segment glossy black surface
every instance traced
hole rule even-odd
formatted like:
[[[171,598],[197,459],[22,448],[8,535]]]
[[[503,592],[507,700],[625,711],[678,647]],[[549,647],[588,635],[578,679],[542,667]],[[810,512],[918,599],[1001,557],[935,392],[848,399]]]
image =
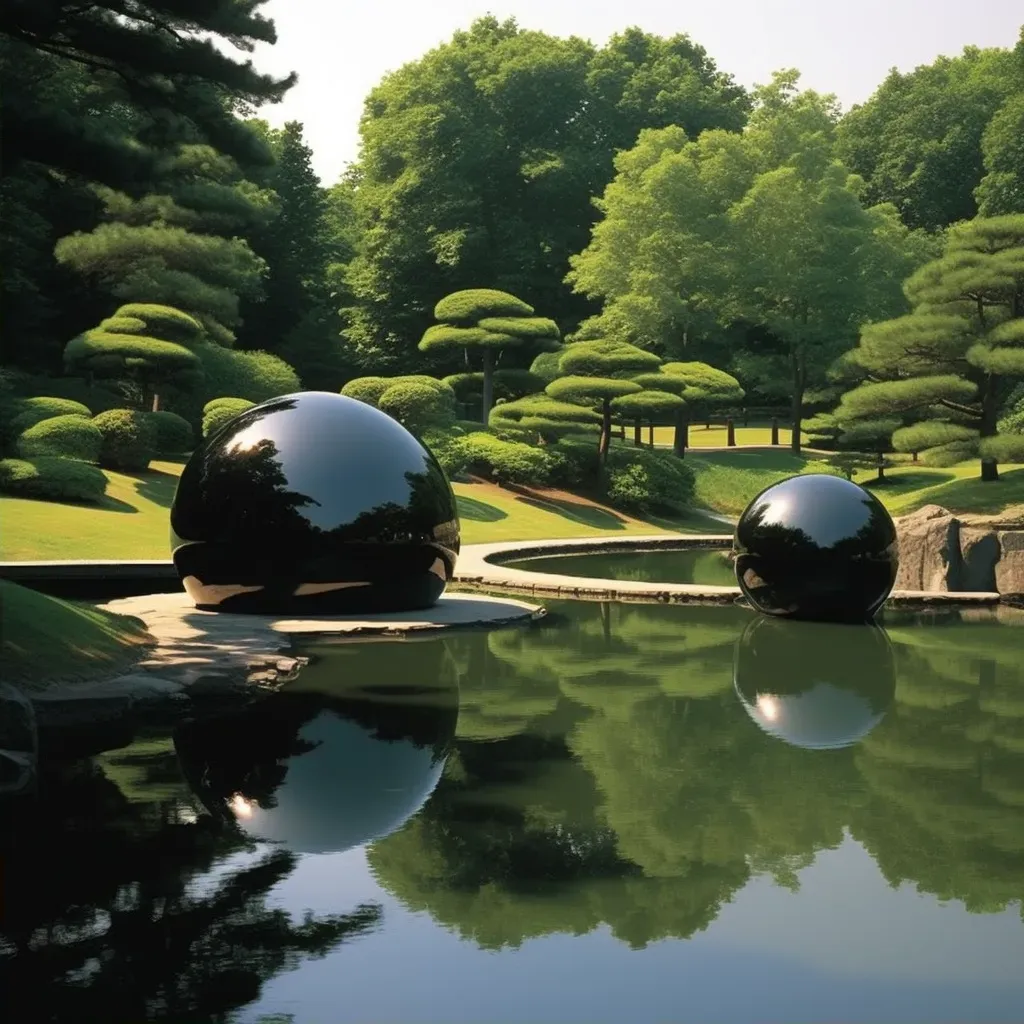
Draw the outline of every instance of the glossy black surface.
[[[894,655],[887,633],[877,625],[798,622],[763,616],[750,623],[736,645],[734,656],[734,687],[749,715],[765,732],[797,747],[813,749],[839,748],[856,744],[880,723],[894,698],[896,683]],[[836,657],[839,651],[849,652],[847,657]]]
[[[447,478],[431,453],[395,420],[366,404],[334,393],[304,392],[271,400],[241,414],[196,450],[181,475],[171,512],[171,543],[174,562],[186,590],[199,607],[238,612],[312,614],[351,614],[423,609],[435,603],[451,580],[460,544],[456,502]]]
[[[441,679],[427,686],[382,687],[342,695],[286,690],[242,711],[190,723],[177,729],[173,743],[184,774],[198,798],[215,819],[241,831],[252,840],[272,843],[296,854],[336,853],[378,839],[399,829],[426,801],[441,777],[458,718],[458,682]]]
[[[881,502],[867,490],[838,476],[807,474],[789,478],[764,490],[752,500],[738,522],[734,538],[736,581],[752,604],[763,613],[800,619],[831,621],[869,621],[891,593],[899,564],[895,525]]]

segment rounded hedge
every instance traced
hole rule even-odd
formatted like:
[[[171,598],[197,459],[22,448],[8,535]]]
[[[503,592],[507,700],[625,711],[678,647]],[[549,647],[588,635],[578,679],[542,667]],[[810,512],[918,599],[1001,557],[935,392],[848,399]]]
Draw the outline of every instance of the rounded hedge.
[[[0,492],[18,497],[58,501],[98,502],[106,492],[107,478],[101,470],[87,463],[63,458],[42,457],[29,460],[15,459],[0,460]]]
[[[21,399],[17,406],[17,411],[10,423],[10,430],[17,436],[40,422],[54,417],[71,416],[90,418],[92,414],[89,408],[80,402],[64,398],[54,397],[32,397]]]
[[[17,453],[24,458],[44,457],[48,456],[94,462],[98,459],[103,440],[102,434],[92,421],[78,414],[56,416],[42,420],[21,433],[16,442]]]
[[[144,414],[153,427],[156,435],[156,450],[158,454],[176,454],[188,452],[194,447],[194,432],[187,420],[173,412],[165,411],[157,411]]]
[[[224,397],[209,401],[203,409],[202,428],[203,438],[208,437],[215,433],[237,416],[257,404],[246,399],[229,397]]]
[[[378,408],[399,422],[413,433],[418,434],[430,427],[438,427],[455,421],[455,404],[450,389],[445,390],[420,381],[402,380],[390,387],[379,397]]]
[[[453,444],[457,456],[470,472],[503,483],[534,485],[546,482],[550,471],[550,460],[544,450],[528,444],[500,439],[492,434],[480,431],[466,435]]]
[[[92,421],[103,436],[99,456],[99,464],[105,468],[129,472],[140,472],[146,470],[156,453],[157,441],[156,430],[145,413],[126,409],[115,409],[100,414]]]

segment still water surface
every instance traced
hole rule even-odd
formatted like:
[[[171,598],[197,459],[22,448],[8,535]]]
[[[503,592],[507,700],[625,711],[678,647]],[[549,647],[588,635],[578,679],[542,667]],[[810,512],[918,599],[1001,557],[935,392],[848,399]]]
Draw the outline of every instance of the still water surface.
[[[675,583],[720,586],[737,586],[732,562],[727,549],[689,549],[685,550],[666,550],[619,552],[601,552],[535,557],[508,563],[509,567],[541,572],[583,577],[658,583]]]
[[[20,1021],[318,1023],[357,1021],[1000,1021],[1024,1020],[1024,632],[1019,613],[976,612],[924,618],[888,615],[883,629],[783,624],[727,609],[574,603],[552,605],[549,620],[535,627],[393,642],[305,643],[310,662],[284,692],[246,711],[148,735],[93,759],[49,768],[38,803],[0,821],[4,900],[0,922],[0,990]]]

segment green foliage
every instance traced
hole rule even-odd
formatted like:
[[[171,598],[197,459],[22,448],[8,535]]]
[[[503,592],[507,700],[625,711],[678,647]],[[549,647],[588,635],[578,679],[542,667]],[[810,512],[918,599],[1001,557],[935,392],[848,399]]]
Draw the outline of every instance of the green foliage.
[[[985,174],[975,191],[979,215],[987,217],[1013,213],[1024,213],[1024,82],[1022,90],[1009,98],[988,123],[982,140]]]
[[[566,347],[559,361],[559,370],[562,375],[572,376],[610,377],[619,374],[632,374],[655,371],[662,363],[658,356],[630,344],[608,340],[588,340],[574,343]]]
[[[90,384],[80,378],[65,377],[28,376],[19,388],[21,395],[49,395],[74,402],[86,407],[91,415],[124,405],[124,397],[115,390],[116,386],[105,386],[99,382]]]
[[[486,348],[498,349],[510,344],[512,340],[508,335],[487,330],[477,326],[460,326],[448,324],[434,324],[425,331],[420,344],[421,350],[428,351]]]
[[[645,511],[651,506],[651,487],[647,471],[640,465],[633,463],[623,468],[610,471],[607,492],[608,502],[619,508]]]
[[[353,379],[344,385],[340,393],[344,396],[355,399],[376,407],[383,393],[393,386],[395,379],[379,376],[371,376]]]
[[[88,462],[97,462],[104,437],[91,420],[79,414],[60,415],[39,421],[21,433],[16,442],[17,454],[26,459],[41,457],[60,457]]]
[[[1024,434],[1024,384],[1014,391],[1007,403],[1006,412],[1002,419],[998,422],[998,429],[1001,434]]]
[[[102,443],[99,454],[99,462],[102,467],[125,472],[140,472],[146,470],[156,453],[157,438],[156,429],[145,413],[126,409],[113,409],[100,414],[91,421],[99,430],[102,436]]]
[[[933,230],[976,216],[975,193],[983,174],[983,141],[989,125],[1015,86],[1012,51],[967,47],[959,57],[943,56],[906,74],[893,70],[868,102],[851,110],[838,128],[839,156],[866,181],[868,202],[894,204],[906,224]]]
[[[157,454],[162,455],[182,454],[191,451],[194,445],[194,432],[190,423],[182,417],[170,411],[158,411],[145,414],[155,431],[156,442],[155,449]]]
[[[52,417],[65,416],[76,416],[89,418],[92,414],[89,408],[81,403],[70,399],[40,396],[17,400],[13,408],[15,415],[9,420],[11,436],[17,436],[36,424]]]
[[[455,323],[472,323],[488,317],[493,318],[531,318],[535,312],[534,308],[512,294],[494,289],[479,288],[462,290],[449,294],[436,304],[433,311],[435,319]],[[503,331],[502,327],[492,328],[482,325],[487,330]],[[540,321],[545,324],[551,321]]]
[[[638,495],[641,482],[646,492],[643,504],[631,506],[642,510],[659,509],[681,512],[691,507],[693,503],[695,482],[693,470],[686,461],[680,459],[670,452],[646,449],[626,448],[612,448],[607,459],[607,487],[610,500],[615,481],[623,478],[620,487],[633,489]]]
[[[637,393],[642,390],[639,385],[630,380],[590,376],[566,376],[558,378],[546,387],[546,394],[557,400],[582,405],[592,405]]]
[[[550,469],[550,461],[544,450],[528,444],[500,439],[492,434],[481,431],[465,435],[453,445],[466,468],[473,474],[504,484],[539,485],[547,480]]]
[[[613,411],[628,418],[650,421],[662,421],[685,407],[686,403],[678,396],[665,391],[647,390],[616,398],[611,403]]]
[[[433,454],[449,479],[455,479],[462,475],[466,469],[469,455],[461,442],[466,433],[479,432],[479,424],[471,423],[468,428],[455,424],[442,429],[428,428],[420,435],[420,439]]]
[[[706,52],[685,35],[662,39],[632,28],[597,48],[579,38],[561,39],[486,17],[380,82],[367,99],[362,122],[356,203],[367,233],[348,274],[354,294],[347,335],[371,360],[378,352],[394,364],[408,360],[410,341],[421,337],[438,296],[493,281],[563,323],[576,322],[593,307],[570,294],[562,281],[568,256],[583,247],[596,214],[592,200],[611,176],[614,151],[632,145],[641,128],[681,123],[695,135],[709,127],[742,128],[749,103],[744,90],[717,69]],[[469,310],[455,311],[472,321]]]
[[[142,333],[152,337],[193,347],[203,339],[203,328],[201,323],[193,317],[171,306],[149,303],[128,303],[119,308],[112,319],[118,319],[141,323],[144,330],[130,329],[118,333]],[[107,330],[113,330],[107,320]]]
[[[107,488],[107,479],[103,472],[94,466],[82,461],[56,457],[40,457],[29,460],[17,459],[0,459],[0,492],[19,497],[51,501],[66,501],[97,502],[101,500]]]
[[[415,434],[421,434],[425,429],[441,427],[455,421],[454,393],[440,382],[435,380],[432,384],[414,380],[399,380],[382,393],[378,401],[378,408],[389,415]]]
[[[559,364],[563,353],[559,351],[542,352],[533,361],[530,368],[530,373],[545,385],[554,380],[560,373]]]
[[[517,432],[550,441],[569,434],[596,432],[600,424],[600,417],[593,411],[572,403],[557,401],[545,394],[532,394],[511,402],[496,405],[491,411],[489,422],[494,430]]]
[[[921,451],[929,464],[948,464],[955,456],[962,459],[978,452],[978,444],[996,435],[1003,399],[1024,374],[1024,214],[967,221],[948,230],[944,254],[920,268],[906,283],[906,294],[915,307],[912,314],[865,326],[853,358],[870,379],[843,396],[836,414],[839,420],[896,416],[909,420],[910,431],[898,431],[897,444]],[[991,453],[1012,448],[994,442],[983,446],[991,454],[982,456],[982,478],[995,479],[998,474]]]
[[[256,403],[246,399],[229,397],[222,397],[209,402],[204,406],[202,420],[202,434],[204,438],[209,437],[220,429],[237,416],[249,409],[254,407]]]

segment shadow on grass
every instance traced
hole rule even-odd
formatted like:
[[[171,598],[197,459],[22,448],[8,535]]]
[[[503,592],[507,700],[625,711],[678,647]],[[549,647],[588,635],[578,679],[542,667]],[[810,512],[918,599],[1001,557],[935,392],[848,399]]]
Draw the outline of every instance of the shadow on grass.
[[[692,459],[694,463],[731,469],[750,469],[764,472],[797,473],[803,469],[807,462],[816,460],[815,456],[801,454],[797,455],[788,450],[780,451],[769,449],[762,449],[755,451],[710,452],[702,453],[698,447],[688,448],[685,461]]]
[[[858,480],[859,485],[871,490],[879,489],[884,491],[885,495],[895,496],[940,485],[956,478],[954,473],[932,470],[913,471],[902,472],[886,477],[880,481],[874,477],[867,480]]]
[[[519,495],[517,500],[540,510],[557,515],[579,524],[599,529],[614,530],[621,530],[625,528],[626,520],[608,510],[581,503],[548,498],[544,499]]]
[[[457,500],[458,511],[461,518],[479,522],[496,522],[509,517],[506,512],[496,507],[474,498],[458,495]]]
[[[179,476],[159,470],[151,469],[138,477],[139,482],[136,491],[140,496],[165,508],[171,507]]]
[[[949,509],[954,512],[988,515],[998,514],[1011,505],[1024,504],[1024,469],[1002,470],[998,481],[981,481],[979,477],[957,479],[935,492],[922,496],[920,500],[905,508],[901,507],[901,515],[925,505],[933,503]]]

